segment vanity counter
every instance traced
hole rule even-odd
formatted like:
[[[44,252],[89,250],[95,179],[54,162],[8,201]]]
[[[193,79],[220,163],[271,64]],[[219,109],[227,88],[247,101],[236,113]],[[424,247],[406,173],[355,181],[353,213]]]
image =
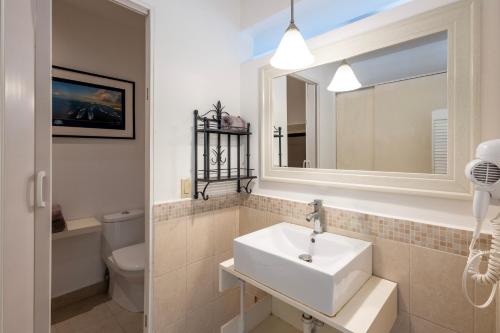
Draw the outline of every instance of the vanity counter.
[[[278,292],[239,272],[234,269],[234,259],[229,259],[219,265],[219,291],[224,291],[240,284],[240,288],[244,288],[244,284],[248,283],[277,299],[323,322],[327,325],[343,333],[389,333],[397,317],[397,284],[393,282],[372,276],[338,313],[332,317],[327,316],[283,294]],[[271,315],[271,302],[261,301],[244,313],[243,320],[247,332],[252,330]],[[240,315],[221,328],[221,333],[241,333],[240,326]]]

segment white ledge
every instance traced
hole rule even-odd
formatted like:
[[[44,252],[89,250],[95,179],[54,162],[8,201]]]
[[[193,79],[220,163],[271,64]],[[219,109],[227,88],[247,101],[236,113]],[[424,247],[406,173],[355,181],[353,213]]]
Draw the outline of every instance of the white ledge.
[[[246,282],[301,311],[308,314],[330,326],[344,333],[389,333],[397,317],[397,284],[393,282],[372,276],[351,299],[335,316],[331,317],[315,310],[277,291],[266,286],[239,272],[234,269],[234,259],[230,259],[220,264],[219,269],[220,280],[219,285],[219,291],[224,291],[237,285],[239,280]],[[307,284],[303,287],[307,288]]]
[[[97,219],[93,218],[86,218],[74,220],[70,220],[66,221],[66,228],[64,231],[52,234],[52,240],[56,240],[76,236],[91,233],[97,232],[101,230],[101,223]]]

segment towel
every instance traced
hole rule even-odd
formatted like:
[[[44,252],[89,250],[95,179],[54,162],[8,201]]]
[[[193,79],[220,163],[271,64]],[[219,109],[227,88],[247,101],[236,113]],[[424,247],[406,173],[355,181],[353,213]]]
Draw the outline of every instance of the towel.
[[[222,128],[225,129],[239,131],[243,132],[247,130],[247,125],[245,120],[238,116],[232,116],[226,115],[222,117]]]
[[[56,233],[64,231],[66,228],[66,223],[64,218],[62,212],[61,206],[56,204],[57,205],[53,205],[52,210],[52,233]]]

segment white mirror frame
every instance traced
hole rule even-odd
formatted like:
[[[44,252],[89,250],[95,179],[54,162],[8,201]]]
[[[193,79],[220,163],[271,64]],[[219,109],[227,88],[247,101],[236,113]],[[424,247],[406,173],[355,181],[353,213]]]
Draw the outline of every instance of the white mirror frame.
[[[313,50],[316,60],[312,67],[345,59],[421,37],[444,31],[448,32],[448,83],[449,137],[448,175],[328,169],[283,168],[273,165],[273,134],[271,94],[272,79],[292,72],[275,69],[268,65],[261,68],[261,106],[260,110],[261,180],[272,181],[400,193],[452,198],[461,198],[466,199],[471,197],[472,187],[464,174],[465,165],[473,156],[474,150],[479,141],[479,30],[479,3],[475,0],[462,0],[446,6],[370,31]]]

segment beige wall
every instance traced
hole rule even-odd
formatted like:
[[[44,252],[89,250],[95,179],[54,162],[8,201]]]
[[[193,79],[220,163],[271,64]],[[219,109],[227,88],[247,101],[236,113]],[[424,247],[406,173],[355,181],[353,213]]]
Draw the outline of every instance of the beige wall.
[[[159,222],[155,223],[154,232],[155,243],[153,256],[154,264],[154,305],[153,312],[155,320],[154,325],[154,332],[216,333],[220,331],[220,327],[239,313],[239,292],[238,288],[221,293],[218,292],[218,264],[232,257],[232,241],[238,234],[238,219],[239,214],[238,207],[234,207]]]
[[[336,153],[337,155],[337,168],[351,170],[373,170],[374,162],[374,106],[374,90],[371,88],[354,91],[349,93],[341,93],[336,95],[337,141]]]
[[[374,103],[375,116],[374,121],[374,153],[374,169],[382,171],[432,173],[432,111],[447,108],[447,74],[438,74],[399,82],[375,86]]]
[[[257,195],[238,195],[212,196],[209,201],[179,201],[155,206],[154,246],[154,303],[153,307],[155,332],[218,332],[220,326],[238,314],[239,295],[237,287],[221,295],[217,292],[218,264],[232,257],[232,238],[282,222],[289,222],[312,229],[312,224],[305,221],[304,214],[309,209],[306,203]],[[463,297],[461,289],[461,275],[466,261],[467,245],[472,233],[457,229],[436,227],[405,220],[399,220],[338,209],[326,205],[323,214],[329,232],[373,242],[373,274],[398,283],[398,298],[399,316],[392,333],[423,333],[436,332],[459,333],[493,333],[495,325],[495,305],[485,310],[473,309]],[[246,307],[266,296],[262,291],[249,287],[245,296]],[[472,292],[478,301],[486,295],[488,288],[476,287]],[[293,325],[297,318],[284,318]]]
[[[429,76],[380,85],[358,91],[337,94],[337,145],[338,169],[344,169],[387,171],[399,172],[432,173],[432,111],[439,109],[447,108],[447,81],[446,74],[439,74]]]
[[[466,302],[461,290],[461,276],[467,257],[459,255],[402,242],[336,228],[329,225],[327,231],[346,236],[365,240],[373,242],[373,275],[398,283],[398,303],[399,315],[391,333],[429,333],[433,332],[452,333],[493,333],[495,326],[495,305],[485,310],[475,309]],[[240,207],[239,218],[239,224],[240,234],[245,234],[285,221],[311,228],[311,224],[306,222],[304,218],[298,218],[247,207]],[[478,286],[475,292],[476,300],[484,302],[489,289]],[[291,324],[301,323],[297,318],[283,318]],[[354,219],[350,219],[351,228],[356,223]],[[363,231],[371,228],[365,225]],[[294,204],[290,201],[290,207],[294,208]]]
[[[145,23],[143,17],[105,0],[90,0],[83,2],[72,0],[53,0],[53,61],[54,65],[130,80],[136,83],[136,101],[135,106],[136,140],[115,140],[71,138],[53,138],[53,202],[61,205],[65,219],[89,217],[101,218],[103,214],[129,209],[144,207],[145,147],[144,135],[145,71]],[[78,240],[70,239],[53,242],[53,296],[58,296],[67,292],[101,281],[103,277],[104,267],[101,262],[100,249],[100,236],[91,234]]]
[[[500,40],[497,35],[500,30],[500,1],[492,0],[482,0],[482,4],[481,9],[482,13],[481,30],[481,82],[480,86],[481,90],[481,140],[500,139],[500,93],[500,83],[498,79],[500,76],[500,59],[497,54],[500,54]]]

